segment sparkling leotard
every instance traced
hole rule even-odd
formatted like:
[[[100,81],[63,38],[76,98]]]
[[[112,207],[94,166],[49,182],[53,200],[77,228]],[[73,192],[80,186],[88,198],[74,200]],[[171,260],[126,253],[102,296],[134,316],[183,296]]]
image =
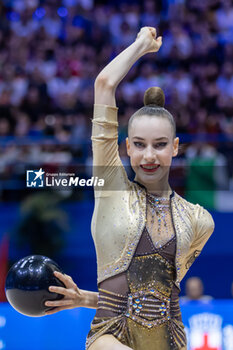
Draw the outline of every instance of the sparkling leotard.
[[[176,249],[176,236],[172,219],[169,200],[161,199],[148,195],[147,198],[147,223],[144,229],[129,267],[126,271],[110,278],[104,281],[99,284],[99,298],[97,311],[87,338],[86,349],[100,336],[104,334],[111,334],[124,344],[136,350],[162,350],[185,349],[186,343],[184,329],[181,319],[178,297],[179,291],[174,282],[176,277],[175,261]]]

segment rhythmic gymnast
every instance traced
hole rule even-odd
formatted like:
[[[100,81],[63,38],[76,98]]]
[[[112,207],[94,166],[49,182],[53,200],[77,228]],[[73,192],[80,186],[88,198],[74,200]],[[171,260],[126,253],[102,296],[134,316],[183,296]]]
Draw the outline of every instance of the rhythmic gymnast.
[[[106,186],[103,190],[95,189],[95,206],[92,222],[92,232],[97,254],[98,280],[98,293],[80,290],[69,276],[55,273],[65,284],[67,288],[50,287],[50,290],[65,295],[63,300],[45,303],[58,308],[49,313],[80,306],[97,309],[86,342],[86,350],[163,350],[186,349],[186,339],[179,306],[180,282],[214,230],[214,223],[210,214],[199,205],[188,202],[177,194],[169,185],[169,172],[172,160],[178,153],[179,139],[176,135],[176,129],[173,117],[164,107],[165,98],[162,89],[155,87],[146,90],[144,97],[144,106],[133,114],[129,120],[126,147],[135,176],[134,182],[129,180],[118,153],[117,112],[115,97],[116,88],[135,62],[146,53],[158,51],[162,44],[162,38],[156,36],[156,28],[145,27],[140,30],[135,41],[102,70],[95,81],[95,101],[92,136],[94,175],[100,172],[105,181]]]

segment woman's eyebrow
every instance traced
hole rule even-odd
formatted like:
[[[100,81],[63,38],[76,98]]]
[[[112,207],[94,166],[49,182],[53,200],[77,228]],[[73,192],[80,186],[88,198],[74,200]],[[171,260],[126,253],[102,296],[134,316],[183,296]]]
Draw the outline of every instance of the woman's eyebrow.
[[[167,140],[169,139],[165,136],[163,137],[161,137],[153,139],[153,140],[158,141],[165,139]],[[133,139],[146,140],[143,138],[138,136],[134,136]]]
[[[168,140],[168,139],[165,135],[164,137],[160,137],[153,140],[159,141],[160,140]]]

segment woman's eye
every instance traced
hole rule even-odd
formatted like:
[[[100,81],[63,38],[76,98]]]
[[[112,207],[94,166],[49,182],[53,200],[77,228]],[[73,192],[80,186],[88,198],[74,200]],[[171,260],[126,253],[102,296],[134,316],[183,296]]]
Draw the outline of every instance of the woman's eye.
[[[166,146],[167,144],[167,142],[162,142],[158,143],[154,146],[157,148],[161,148]]]
[[[137,147],[142,147],[145,145],[141,142],[134,142],[134,145]]]

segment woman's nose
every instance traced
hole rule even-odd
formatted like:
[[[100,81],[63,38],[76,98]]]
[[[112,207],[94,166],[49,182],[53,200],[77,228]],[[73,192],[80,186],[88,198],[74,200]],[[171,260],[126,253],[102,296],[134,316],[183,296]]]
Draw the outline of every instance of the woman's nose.
[[[154,163],[156,159],[156,154],[155,150],[150,147],[148,147],[145,149],[144,158],[147,163]]]

